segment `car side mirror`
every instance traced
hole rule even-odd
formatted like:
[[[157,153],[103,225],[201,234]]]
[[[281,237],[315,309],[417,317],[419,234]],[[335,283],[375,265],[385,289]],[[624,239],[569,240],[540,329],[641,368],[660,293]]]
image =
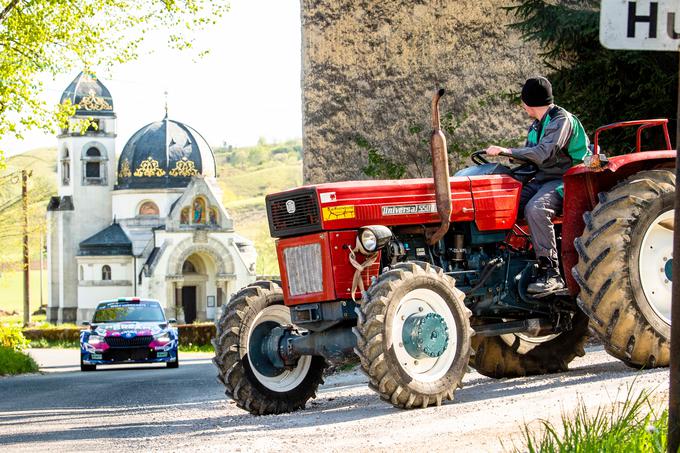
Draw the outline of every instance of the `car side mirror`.
[[[170,318],[168,321],[168,323],[172,324],[176,324],[177,322],[175,318]]]
[[[84,326],[90,326],[90,322],[86,321],[83,321],[81,324]]]

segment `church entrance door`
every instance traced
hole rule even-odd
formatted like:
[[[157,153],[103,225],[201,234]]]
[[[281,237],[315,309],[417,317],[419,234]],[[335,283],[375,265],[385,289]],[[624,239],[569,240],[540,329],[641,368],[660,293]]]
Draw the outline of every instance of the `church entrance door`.
[[[182,289],[182,306],[184,313],[185,323],[189,324],[193,323],[196,319],[197,312],[196,305],[196,286],[184,286]]]

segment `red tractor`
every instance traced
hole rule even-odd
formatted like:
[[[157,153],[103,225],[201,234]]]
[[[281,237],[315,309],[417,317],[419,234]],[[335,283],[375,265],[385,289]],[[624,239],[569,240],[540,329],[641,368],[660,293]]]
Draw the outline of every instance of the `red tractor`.
[[[400,408],[425,407],[452,400],[469,365],[485,376],[500,378],[565,371],[576,356],[583,356],[589,322],[600,335],[607,351],[632,367],[666,366],[669,362],[672,249],[676,152],[671,149],[666,120],[631,121],[600,127],[595,134],[593,156],[564,174],[564,215],[555,219],[563,273],[569,288],[538,298],[527,293],[527,286],[537,267],[526,223],[517,215],[521,188],[538,170],[530,161],[493,162],[482,151],[472,154],[474,165],[449,177],[445,142],[439,126],[437,103],[441,92],[433,100],[432,154],[434,179],[354,181],[306,186],[267,196],[266,201],[270,230],[276,240],[281,281],[258,281],[235,294],[223,310],[214,342],[219,378],[238,406],[254,414],[274,414],[299,410],[315,395],[328,359],[355,352],[372,388],[385,400]],[[637,125],[637,152],[608,159],[597,151],[601,131]],[[663,150],[641,151],[641,132],[650,127],[660,127],[667,148]]]

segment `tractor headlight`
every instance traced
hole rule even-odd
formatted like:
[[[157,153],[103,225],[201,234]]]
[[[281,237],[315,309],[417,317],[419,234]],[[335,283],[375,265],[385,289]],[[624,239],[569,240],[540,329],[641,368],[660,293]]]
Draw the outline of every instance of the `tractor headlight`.
[[[359,229],[357,237],[357,245],[361,253],[367,255],[374,253],[384,247],[389,242],[392,237],[392,233],[390,229],[381,225],[373,225],[369,226],[366,226]]]

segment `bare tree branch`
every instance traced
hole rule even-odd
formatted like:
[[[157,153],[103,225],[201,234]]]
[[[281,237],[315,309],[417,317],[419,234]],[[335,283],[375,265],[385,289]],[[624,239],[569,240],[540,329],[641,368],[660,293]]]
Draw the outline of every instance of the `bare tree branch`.
[[[9,4],[0,12],[0,22],[2,22],[12,9],[15,7],[19,0],[10,0]]]

